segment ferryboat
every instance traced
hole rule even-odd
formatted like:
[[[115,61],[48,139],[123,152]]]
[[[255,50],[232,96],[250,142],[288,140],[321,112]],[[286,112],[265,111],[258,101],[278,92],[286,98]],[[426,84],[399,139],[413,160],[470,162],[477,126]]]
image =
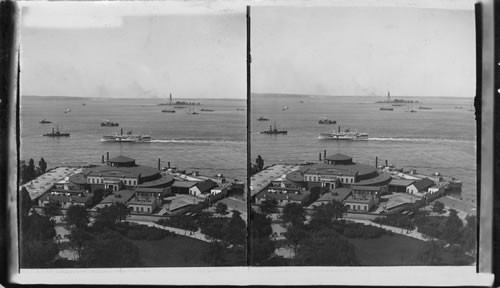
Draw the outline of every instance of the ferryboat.
[[[59,130],[59,129],[57,125],[57,129],[55,132],[53,127],[52,129],[52,132],[44,134],[43,135],[43,136],[52,137],[69,137],[70,135],[70,133],[61,133]]]
[[[338,132],[333,131],[329,133],[322,133],[321,132],[317,139],[324,140],[348,140],[352,141],[361,140],[368,140],[368,133],[364,133],[354,132],[347,129],[343,131],[340,130],[340,125],[338,128]]]
[[[270,124],[270,126],[269,130],[264,131],[260,132],[261,134],[274,135],[283,134],[287,134],[288,131],[284,130],[278,130],[276,127],[276,123],[274,123],[274,129]]]
[[[38,123],[45,124],[52,123],[52,122],[45,119],[42,120]]]
[[[152,141],[151,136],[147,135],[133,134],[131,130],[125,134],[123,134],[123,129],[121,129],[121,132],[114,135],[108,135],[102,136],[101,141],[104,142],[122,142],[141,143],[148,142]]]

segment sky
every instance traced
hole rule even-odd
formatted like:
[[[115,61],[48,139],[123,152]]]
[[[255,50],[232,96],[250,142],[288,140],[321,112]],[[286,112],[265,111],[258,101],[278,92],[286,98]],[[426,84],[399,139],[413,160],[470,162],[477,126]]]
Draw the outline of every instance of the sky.
[[[446,5],[435,7],[416,8],[408,6],[387,5],[382,7],[368,6],[350,7],[346,5],[334,7],[252,7],[251,13],[252,29],[251,33],[252,47],[252,93],[280,93],[349,96],[386,96],[389,90],[392,96],[416,96],[475,97],[475,28],[473,2],[462,2],[460,6]],[[442,0],[440,4],[451,4]]]
[[[244,8],[222,7],[215,2],[206,1],[134,2],[41,2],[22,3],[21,40],[21,87],[23,95],[131,98],[154,97],[167,97],[171,92],[174,98],[246,98],[246,17]]]

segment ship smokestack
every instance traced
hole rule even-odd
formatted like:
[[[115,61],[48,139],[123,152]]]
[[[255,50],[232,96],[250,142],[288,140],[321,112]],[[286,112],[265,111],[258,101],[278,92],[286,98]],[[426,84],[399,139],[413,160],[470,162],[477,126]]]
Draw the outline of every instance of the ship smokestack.
[[[375,168],[378,168],[378,158],[376,155],[375,164]]]
[[[158,160],[158,171],[162,170],[159,168],[161,168],[160,165],[161,162],[159,157]]]
[[[167,164],[168,169],[170,169],[170,161],[167,162],[168,166]]]
[[[321,152],[319,154],[319,161],[322,161]]]
[[[121,128],[121,135],[123,135],[123,128]]]
[[[338,127],[338,131],[340,134],[340,129],[341,129],[339,125]]]
[[[385,166],[388,166],[388,160],[385,160]]]

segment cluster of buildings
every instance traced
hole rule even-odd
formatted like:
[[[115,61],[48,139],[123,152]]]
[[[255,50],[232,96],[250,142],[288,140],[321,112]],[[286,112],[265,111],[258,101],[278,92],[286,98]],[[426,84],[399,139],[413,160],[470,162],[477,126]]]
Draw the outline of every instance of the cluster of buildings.
[[[393,193],[404,193],[419,197],[434,193],[440,190],[434,181],[428,178],[410,180],[393,178],[390,174],[371,166],[354,162],[352,157],[338,153],[327,157],[326,152],[323,161],[319,163],[298,166],[288,165],[275,165],[271,167],[252,176],[251,187],[252,199],[257,205],[269,199],[275,199],[280,207],[290,203],[298,203],[312,208],[335,200],[341,202],[352,212],[381,212],[385,209],[377,209],[381,201],[388,201],[381,196]],[[411,201],[400,201],[391,197],[389,201],[397,201],[398,205],[389,202],[389,207],[395,208]],[[281,171],[279,176],[276,172],[271,171]],[[386,202],[383,207],[388,207]]]
[[[104,165],[86,168],[77,168],[61,167],[53,169],[24,186],[28,191],[32,200],[36,201],[39,207],[44,207],[50,203],[54,203],[63,209],[73,205],[80,205],[94,209],[108,206],[118,202],[127,206],[133,213],[141,213],[176,212],[171,209],[161,209],[166,205],[177,209],[208,200],[217,200],[227,195],[230,184],[226,183],[224,177],[207,178],[185,177],[178,177],[179,173],[171,170],[164,172],[155,168],[136,164],[134,159],[121,155],[112,159],[108,159]],[[181,199],[176,194],[180,194],[184,196],[180,201],[184,205],[169,205],[176,199]],[[105,196],[98,203],[94,197],[97,193]],[[186,201],[186,198],[193,198],[193,201]]]

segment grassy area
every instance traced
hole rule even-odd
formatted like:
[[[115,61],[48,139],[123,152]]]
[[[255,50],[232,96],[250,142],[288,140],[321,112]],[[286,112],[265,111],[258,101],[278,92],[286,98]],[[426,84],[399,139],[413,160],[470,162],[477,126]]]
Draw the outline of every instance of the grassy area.
[[[127,239],[139,248],[139,252],[141,257],[142,266],[147,267],[193,267],[206,266],[206,263],[202,259],[203,254],[207,248],[209,244],[205,242],[191,238],[182,236],[175,237],[167,237],[161,240],[133,240]]]
[[[384,235],[379,238],[373,239],[347,239],[356,247],[356,254],[361,265],[368,266],[384,266],[407,265],[425,265],[418,258],[426,242],[406,236],[396,234],[392,236]],[[443,253],[443,265],[469,265],[474,262],[474,258],[463,255],[453,255],[453,253],[447,251]]]
[[[167,237],[161,240],[128,240],[138,247],[143,267],[193,267],[208,266],[203,260],[203,255],[208,248],[208,243],[188,237],[180,236],[175,237]],[[230,266],[242,266],[246,265],[246,257],[244,249],[232,248],[227,252],[225,265]]]

